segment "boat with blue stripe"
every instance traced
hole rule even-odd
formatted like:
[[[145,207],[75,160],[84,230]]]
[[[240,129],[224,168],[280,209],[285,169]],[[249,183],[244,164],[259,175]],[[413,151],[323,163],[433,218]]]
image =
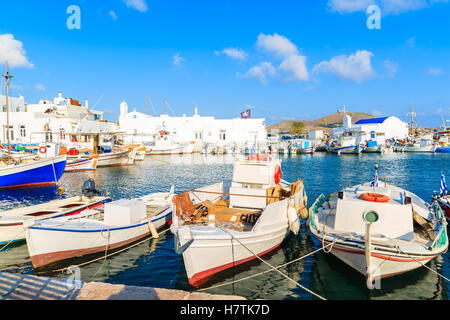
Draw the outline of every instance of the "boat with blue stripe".
[[[25,235],[31,260],[35,269],[51,269],[57,266],[67,265],[74,259],[84,259],[100,253],[111,252],[138,242],[151,236],[158,237],[157,231],[172,223],[172,199],[174,195],[174,187],[167,193],[157,193],[136,199],[128,200],[119,200],[106,203],[103,210],[88,210],[84,212],[82,217],[78,216],[74,219],[67,217],[25,223],[26,230]]]
[[[0,167],[0,189],[13,188],[19,188],[41,186],[54,185],[58,183],[64,171],[66,164],[66,156],[60,156],[44,159],[27,159],[29,160],[18,163],[13,159],[11,164]]]

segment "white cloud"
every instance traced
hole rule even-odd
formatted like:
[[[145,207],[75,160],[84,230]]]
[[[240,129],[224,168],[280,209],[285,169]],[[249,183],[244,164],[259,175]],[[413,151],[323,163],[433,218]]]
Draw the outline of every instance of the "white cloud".
[[[235,48],[230,47],[230,48],[225,49],[221,52],[224,54],[234,60],[236,60],[245,61],[248,55],[245,51],[241,49]]]
[[[306,57],[296,54],[294,54],[284,59],[280,65],[280,69],[291,74],[287,79],[289,81],[294,81],[303,80],[305,81],[309,79],[309,75],[306,66]]]
[[[127,7],[137,10],[141,12],[145,12],[149,9],[145,0],[123,0]]]
[[[406,39],[406,43],[407,43],[409,48],[414,48],[416,44],[415,37],[413,37],[409,38],[407,41]]]
[[[36,84],[36,89],[39,91],[46,91],[45,85],[44,87],[42,84],[38,84],[37,86]]]
[[[117,20],[117,16],[115,12],[114,11],[110,11],[109,14],[114,20]]]
[[[365,12],[370,5],[374,4],[378,5],[381,9],[382,15],[393,14],[398,14],[409,11],[418,10],[428,7],[436,3],[448,3],[450,0],[328,0],[328,5],[331,11],[338,12],[342,14],[356,12],[361,11]]]
[[[303,80],[305,81],[309,79],[308,71],[306,65],[306,57],[300,54],[297,46],[287,38],[276,33],[272,35],[266,35],[261,33],[258,37],[257,42],[257,47],[276,56],[275,57],[283,59],[279,67],[279,69],[288,74],[285,81],[296,81]]]
[[[398,70],[398,64],[399,63],[388,60],[385,60],[383,64],[386,71],[385,77],[390,78],[394,77]]]
[[[328,5],[331,11],[333,11],[341,13],[350,13],[360,11],[365,11],[370,5],[374,4],[374,0],[329,0]]]
[[[428,68],[427,74],[433,76],[441,75],[443,72],[443,70],[438,68],[430,68],[429,70]]]
[[[177,53],[173,56],[173,60],[172,61],[174,66],[176,67],[180,67],[182,64],[182,63],[186,61],[185,58],[184,58],[178,53]]]
[[[357,83],[361,83],[375,75],[375,72],[371,64],[371,59],[374,55],[370,52],[365,50],[358,50],[357,52],[348,56],[342,55],[337,56],[328,61],[324,61],[314,66],[313,72],[318,73],[330,73],[344,79],[348,79]]]
[[[272,64],[269,62],[264,61],[266,62],[262,62],[248,70],[246,73],[242,75],[238,73],[237,76],[243,78],[255,78],[260,82],[264,84],[268,83],[267,82],[267,76],[274,76],[276,75],[276,71]]]
[[[276,33],[272,35],[265,35],[261,33],[258,37],[257,42],[257,46],[269,52],[273,53],[279,57],[286,57],[298,53],[298,49],[296,45],[291,42],[290,40],[283,36],[281,36]]]
[[[23,46],[21,41],[16,40],[12,34],[0,34],[0,63],[4,63],[8,59],[8,65],[15,67],[23,67],[32,68],[35,66],[27,60],[25,49],[24,51]]]

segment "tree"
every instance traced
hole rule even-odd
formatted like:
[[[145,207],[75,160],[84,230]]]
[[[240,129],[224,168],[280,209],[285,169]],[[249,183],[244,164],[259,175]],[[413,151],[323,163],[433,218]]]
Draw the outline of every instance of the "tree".
[[[295,134],[295,135],[299,135],[303,133],[304,133],[305,128],[305,124],[303,122],[299,121],[294,121],[291,125],[291,132]]]

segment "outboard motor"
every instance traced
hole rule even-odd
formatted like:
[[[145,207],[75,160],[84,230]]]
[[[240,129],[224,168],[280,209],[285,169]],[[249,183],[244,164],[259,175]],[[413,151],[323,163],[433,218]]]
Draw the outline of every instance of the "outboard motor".
[[[95,187],[95,183],[93,179],[89,179],[83,183],[82,190],[82,194],[87,197],[100,196],[105,196],[106,192],[99,192]]]

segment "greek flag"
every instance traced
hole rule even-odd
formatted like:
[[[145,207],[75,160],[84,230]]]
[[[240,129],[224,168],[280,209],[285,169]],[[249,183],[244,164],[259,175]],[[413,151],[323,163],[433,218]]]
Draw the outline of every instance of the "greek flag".
[[[251,149],[251,153],[254,154],[256,153],[255,146],[255,144],[253,144]]]
[[[371,186],[374,187],[378,187],[378,179],[377,172],[375,172],[375,174],[371,183]]]
[[[440,190],[440,194],[443,195],[443,194],[447,195],[447,189],[445,179],[445,177],[443,173],[441,173]]]

